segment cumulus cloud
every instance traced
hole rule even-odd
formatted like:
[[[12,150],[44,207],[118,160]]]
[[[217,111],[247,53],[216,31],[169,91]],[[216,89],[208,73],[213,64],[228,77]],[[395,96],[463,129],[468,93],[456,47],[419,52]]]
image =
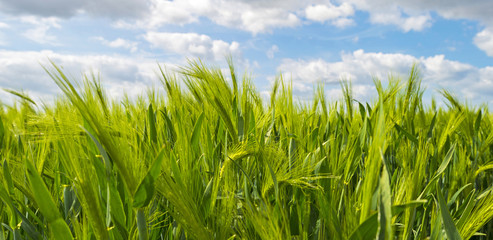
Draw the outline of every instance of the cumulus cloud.
[[[257,10],[253,9],[248,11],[241,15],[241,18],[234,18],[230,19],[224,18],[219,20],[227,26],[234,26],[233,24],[239,21],[245,30],[252,32],[254,34],[265,32],[269,32],[271,28],[288,27],[294,27],[299,25],[300,21],[297,15],[278,9],[261,9]]]
[[[372,82],[372,78],[375,77],[385,81],[389,75],[405,77],[414,63],[417,63],[421,70],[424,85],[436,89],[445,88],[450,89],[459,94],[462,94],[470,100],[486,101],[493,96],[493,66],[482,68],[478,68],[471,65],[446,59],[444,55],[439,55],[428,57],[416,57],[405,54],[397,54],[366,52],[362,50],[358,50],[351,53],[341,53],[341,61],[331,62],[320,59],[304,60],[284,59],[278,67],[278,70],[291,77],[292,81],[299,85],[311,86],[317,82],[323,82],[329,86],[329,90],[331,94],[338,96],[338,84],[341,79],[350,79],[353,83],[353,90],[356,96],[361,98],[366,101],[375,93]]]
[[[414,31],[421,31],[433,25],[432,13],[448,19],[465,19],[476,20],[488,27],[492,28],[493,16],[490,11],[493,7],[493,2],[489,0],[480,0],[472,2],[457,0],[451,0],[445,3],[438,1],[412,0],[397,1],[387,0],[376,0],[371,2],[364,0],[349,0],[337,1],[337,6],[330,2],[324,2],[315,0],[303,1],[251,1],[237,0],[233,1],[215,0],[203,0],[199,1],[183,0],[168,1],[150,0],[148,14],[135,22],[119,21],[116,25],[122,27],[136,27],[152,29],[157,29],[167,24],[182,25],[197,22],[202,16],[219,25],[244,30],[254,34],[270,32],[274,29],[285,27],[291,28],[313,22],[327,23],[340,28],[351,26],[356,24],[352,17],[356,10],[369,13],[369,21],[375,24],[394,25],[405,32]],[[488,41],[483,39],[490,33],[486,30],[476,36],[475,43],[482,49],[488,48]],[[301,17],[305,17],[306,21],[302,23]],[[485,50],[490,56],[492,51]]]
[[[121,0],[117,1],[111,0],[74,0],[70,1],[62,0],[46,0],[42,1],[34,0],[0,0],[0,11],[14,15],[32,15],[44,17],[59,17],[64,18],[71,17],[77,14],[83,13],[100,17],[121,18],[136,17],[140,17],[147,12],[149,1],[133,0]]]
[[[402,29],[407,32],[412,30],[415,31],[422,31],[423,29],[431,26],[431,19],[430,15],[422,15],[418,16],[413,16],[405,18],[402,23],[399,23]]]
[[[157,65],[155,60],[134,58],[119,56],[97,55],[83,55],[63,54],[55,53],[51,51],[14,51],[0,50],[0,85],[4,88],[19,90],[24,90],[37,99],[51,100],[55,94],[59,93],[58,88],[43,69],[41,65],[49,67],[49,63],[48,58],[58,65],[63,67],[63,69],[68,76],[72,76],[76,79],[80,79],[80,74],[93,72],[100,73],[107,91],[114,97],[122,97],[125,90],[131,97],[141,93],[148,87],[156,83],[156,77],[155,72]]]
[[[493,28],[487,28],[477,34],[474,38],[474,42],[478,48],[479,48],[485,52],[489,56],[493,57]]]
[[[293,27],[299,26],[303,23],[300,18],[306,15],[307,20],[323,22],[330,20],[330,23],[339,27],[345,27],[355,23],[346,17],[354,15],[354,10],[350,4],[344,3],[339,6],[335,6],[331,4],[321,5],[323,4],[312,5],[320,1],[315,0],[303,1],[281,1],[277,0],[273,1],[251,1],[237,0],[233,1],[215,0],[203,0],[199,1],[185,0],[164,1],[158,0],[150,0],[149,5],[148,14],[136,21],[121,20],[116,22],[115,26],[125,28],[136,28],[157,29],[165,25],[183,25],[198,22],[201,17],[207,18],[216,24],[223,26],[240,29],[254,34],[271,32],[274,28]],[[328,13],[330,16],[323,16]]]
[[[431,25],[432,19],[429,13],[433,12],[442,17],[448,19],[463,19],[476,20],[487,26],[492,26],[493,20],[493,14],[490,13],[493,8],[493,1],[487,0],[466,1],[458,0],[439,1],[417,0],[404,0],[400,1],[386,0],[376,0],[372,1],[360,0],[344,0],[352,5],[358,10],[365,11],[370,14],[370,21],[374,23],[395,25],[406,31],[419,31]]]
[[[373,1],[359,0],[346,0],[336,1],[339,5],[335,5],[330,1],[311,0],[305,1],[296,1],[292,0],[286,1],[263,1],[255,0],[251,1],[239,0],[228,1],[220,0],[203,0],[199,1],[185,0],[164,1],[158,0],[148,0],[148,14],[137,21],[137,25],[127,22],[120,22],[119,26],[137,26],[155,29],[167,24],[174,24],[181,25],[196,22],[202,17],[207,18],[218,25],[241,29],[255,34],[269,32],[276,28],[287,27],[295,27],[302,24],[300,17],[304,17],[311,22],[327,22],[338,27],[344,27],[356,24],[350,17],[354,15],[356,10],[368,12],[371,23],[390,25],[394,25],[406,32],[411,31],[421,31],[431,26],[433,21],[431,14],[433,12],[447,19],[466,19],[477,20],[490,27],[493,19],[490,9],[493,9],[493,2],[489,0],[479,0],[472,2],[457,0],[450,0],[445,3],[441,1],[413,0],[394,1],[390,0],[377,0]]]
[[[308,6],[305,10],[306,18],[310,20],[323,23],[328,21],[332,24],[338,27],[345,27],[354,24],[353,20],[346,17],[354,16],[354,9],[351,5],[347,3],[343,3],[339,6],[335,6],[329,3],[330,4],[322,4],[312,5]]]
[[[339,6],[335,6],[331,4],[325,5],[321,4],[308,6],[305,11],[306,11],[306,17],[311,20],[322,22],[342,17],[345,17],[354,15],[354,9],[350,4],[344,3]]]
[[[368,80],[371,75],[379,77],[385,77],[388,73],[393,72],[403,73],[409,70],[409,67],[417,60],[413,56],[401,54],[366,53],[362,50],[358,50],[351,53],[343,53],[341,56],[342,60],[338,62],[327,62],[321,59],[309,60],[302,60],[284,59],[278,69],[278,70],[292,74],[293,81],[298,81],[308,83],[313,83],[321,81],[327,83],[339,83],[340,79],[350,79],[356,82]]]
[[[108,46],[112,48],[122,48],[130,50],[130,52],[136,52],[138,48],[138,43],[133,41],[127,40],[120,38],[118,38],[112,41],[106,40],[105,38],[98,36],[99,37],[94,37],[94,39],[102,43],[103,45]]]
[[[60,20],[59,18],[51,17],[42,18],[33,16],[24,16],[26,17],[21,17],[21,21],[25,23],[29,24],[33,27],[30,28],[22,34],[25,37],[30,40],[41,44],[58,45],[56,36],[49,33],[49,30],[53,28],[61,28],[61,25],[59,24]]]
[[[493,89],[493,66],[490,66],[479,69],[479,81],[475,82],[475,84],[470,88],[472,89],[467,89],[466,92],[472,92],[473,96],[476,93],[480,93],[482,98],[485,99],[489,99],[492,104],[493,102],[491,99],[491,97]]]
[[[466,19],[477,20],[487,26],[492,26],[493,18],[491,11],[493,7],[493,2],[489,0],[479,0],[473,1],[451,0],[447,1],[409,0],[396,1],[388,0],[347,0],[331,1],[311,0],[303,1],[289,0],[285,1],[235,0],[230,1],[220,0],[123,0],[119,1],[109,0],[47,0],[43,1],[31,0],[0,0],[0,11],[14,15],[25,14],[46,17],[70,17],[80,14],[85,14],[100,17],[107,17],[117,20],[115,26],[147,28],[156,29],[167,24],[181,25],[198,22],[200,18],[207,18],[218,25],[245,30],[254,34],[269,32],[277,28],[298,26],[302,24],[301,17],[313,22],[327,22],[339,27],[345,27],[354,24],[354,20],[348,17],[353,16],[356,10],[368,12],[370,17],[372,23],[396,25],[404,31],[420,31],[430,26],[433,20],[431,16],[431,12],[448,19]]]
[[[149,13],[146,17],[136,22],[138,26],[139,25],[142,27],[157,28],[165,24],[174,24],[181,25],[198,21],[198,18],[204,10],[203,6],[207,8],[208,4],[203,1],[197,1],[197,4],[194,4],[190,1],[176,0],[178,1],[151,1]]]
[[[200,1],[184,0],[166,1],[152,0],[150,6],[150,12],[148,16],[136,22],[136,25],[141,27],[155,29],[167,24],[183,25],[190,23],[197,22],[200,17],[205,17],[217,24],[228,27],[237,28],[250,32],[254,34],[268,32],[275,28],[286,27],[293,27],[301,24],[299,17],[294,12],[300,4],[293,1],[287,1],[283,3],[280,1],[268,1],[264,2],[260,1],[238,1],[206,0]],[[120,22],[118,26],[136,26],[125,22]]]
[[[400,10],[399,6],[395,6],[385,11],[381,9],[375,11],[369,10],[370,14],[370,21],[374,23],[386,25],[396,25],[405,32],[414,31],[421,31],[426,28],[431,26],[431,16],[427,13],[423,13],[423,15],[418,15],[408,16]]]
[[[440,15],[448,19],[469,19],[481,21],[484,24],[490,24],[493,19],[493,15],[491,14],[491,10],[493,7],[493,2],[488,0],[465,1],[457,0],[450,0],[446,2],[421,0],[415,1],[408,0],[406,1],[402,1],[402,7],[408,8],[411,11],[415,11],[432,10],[436,12]],[[390,0],[382,0],[388,2]]]
[[[197,57],[212,60],[223,60],[225,56],[230,54],[234,56],[239,56],[240,52],[239,43],[235,41],[230,43],[220,40],[214,40],[206,35],[194,33],[177,33],[155,32],[149,32],[143,37],[155,48],[159,48],[165,50],[165,51],[182,55],[186,57]]]
[[[425,75],[424,77],[427,82],[434,83],[444,86],[452,84],[458,84],[462,83],[465,84],[475,82],[479,80],[478,75],[478,68],[475,67],[469,64],[462,63],[457,61],[447,60],[444,55],[438,55],[419,59],[420,63],[424,66],[425,71]]]
[[[355,21],[353,19],[347,18],[339,18],[332,21],[331,20],[331,24],[339,28],[347,28],[345,27],[356,25]]]

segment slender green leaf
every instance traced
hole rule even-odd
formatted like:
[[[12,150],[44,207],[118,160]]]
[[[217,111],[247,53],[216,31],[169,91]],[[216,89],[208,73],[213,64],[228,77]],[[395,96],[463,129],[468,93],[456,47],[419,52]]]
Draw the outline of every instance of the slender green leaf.
[[[155,187],[155,183],[161,171],[161,167],[164,159],[166,148],[163,148],[157,156],[152,165],[149,169],[146,175],[139,185],[136,192],[134,194],[134,198],[133,207],[138,208],[146,207],[150,202],[154,196]]]
[[[25,162],[27,169],[27,174],[30,184],[32,190],[39,209],[47,221],[51,229],[51,231],[55,239],[73,239],[70,229],[66,223],[62,218],[51,195],[48,190],[43,180],[33,165],[28,159]]]
[[[455,144],[451,146],[444,159],[435,173],[433,177],[429,182],[418,198],[419,199],[420,199],[425,195],[429,193],[436,182],[440,176],[445,170],[448,166],[455,152]]]
[[[152,104],[153,103],[150,103],[148,109],[148,113],[149,131],[150,139],[153,143],[157,143],[157,138],[156,123],[156,119]]]
[[[190,142],[193,148],[197,148],[199,142],[202,125],[204,117],[204,113],[202,112],[198,118],[194,126],[193,131]]]
[[[4,139],[5,133],[5,129],[2,118],[0,115],[0,150],[3,146]]]
[[[148,238],[147,226],[145,214],[142,208],[137,211],[137,224],[139,235],[139,240],[147,240]]]
[[[3,176],[5,183],[6,181],[7,186],[7,190],[9,194],[10,195],[14,193],[14,186],[11,174],[7,160],[4,160],[3,163]]]
[[[384,163],[383,165],[380,179],[379,188],[379,213],[378,211],[379,226],[380,230],[378,235],[378,239],[393,239],[393,235],[391,227],[392,222],[391,203],[391,192],[390,188],[389,177]]]
[[[439,205],[440,213],[445,230],[448,239],[453,240],[460,240],[462,239],[457,229],[451,216],[447,206],[445,203],[445,201],[438,183],[437,184],[437,188],[436,186]]]
[[[396,123],[395,122],[395,126],[398,131],[402,133],[412,142],[416,145],[418,145],[418,139],[410,133],[404,129]]]
[[[373,213],[362,223],[353,231],[349,238],[350,240],[365,239],[373,239],[377,238],[377,233],[379,225],[378,217],[378,213]],[[393,217],[403,212],[406,208],[410,208],[418,206],[427,202],[422,200],[420,201],[413,201],[405,204],[392,206],[391,211]]]
[[[478,132],[480,128],[481,124],[482,115],[482,111],[480,110],[476,119],[474,126],[475,132]]]

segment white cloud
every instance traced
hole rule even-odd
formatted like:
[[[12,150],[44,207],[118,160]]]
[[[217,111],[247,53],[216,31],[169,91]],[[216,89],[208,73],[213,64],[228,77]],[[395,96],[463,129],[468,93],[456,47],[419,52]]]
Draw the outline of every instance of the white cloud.
[[[447,4],[437,5],[432,3],[428,3],[424,1],[416,0],[393,1],[389,0],[377,0],[369,2],[364,0],[346,0],[346,2],[351,3],[358,10],[365,11],[370,14],[370,20],[372,23],[397,26],[405,32],[412,31],[421,31],[426,28],[431,26],[432,20],[430,13],[432,11],[440,11],[440,7]],[[465,1],[463,4],[467,4]]]
[[[132,53],[137,51],[138,47],[138,43],[120,38],[118,38],[112,41],[109,41],[100,36],[98,37],[94,37],[94,39],[100,42],[104,45],[108,46],[112,48],[122,48],[130,50]]]
[[[383,0],[368,1],[364,0],[345,0],[337,1],[337,6],[330,2],[317,0],[299,1],[253,1],[235,0],[231,1],[219,0],[176,0],[172,1],[150,0],[148,14],[138,20],[136,24],[126,21],[119,21],[118,26],[156,29],[167,24],[181,25],[198,22],[201,17],[207,18],[218,25],[245,30],[254,34],[269,32],[276,28],[301,26],[300,16],[310,20],[304,24],[312,22],[325,22],[341,28],[356,24],[350,17],[355,14],[356,10],[368,12],[372,23],[397,26],[405,32],[412,31],[421,31],[431,26],[433,21],[431,13],[436,13],[440,16],[450,19],[466,19],[477,20],[488,26],[493,22],[493,15],[490,10],[493,6],[493,2],[489,0],[481,0],[470,2],[459,0],[451,0],[446,2],[418,0],[405,0],[401,1]]]
[[[321,4],[308,6],[305,10],[306,18],[313,21],[320,22],[325,22],[330,21],[334,25],[338,27],[345,27],[354,24],[354,20],[346,18],[354,15],[354,11],[353,6],[347,3],[343,3],[339,6],[335,6],[330,3],[326,5]]]
[[[21,17],[21,21],[30,24],[34,27],[29,29],[22,34],[25,37],[30,40],[41,44],[58,45],[56,36],[49,34],[48,31],[53,28],[61,29],[61,25],[59,24],[60,20],[59,18],[51,17],[43,18],[31,16],[27,16],[25,17]]]
[[[279,49],[277,45],[272,45],[272,47],[268,50],[266,54],[269,59],[273,59],[275,54],[275,53],[279,51]]]
[[[405,18],[403,22],[401,24],[402,29],[406,32],[411,31],[421,31],[426,28],[431,26],[431,17],[428,15],[421,15],[419,16],[414,16]]]
[[[255,34],[269,32],[276,28],[289,27],[294,27],[302,24],[296,12],[306,5],[297,1],[246,1],[202,0],[198,1],[188,0],[178,0],[172,1],[150,0],[149,14],[135,22],[122,20],[117,22],[116,26],[120,27],[131,28],[137,27],[155,30],[162,26],[169,24],[178,25],[182,25],[197,22],[200,17],[204,17],[219,25],[244,30]]]
[[[375,75],[382,78],[386,76],[390,71],[394,72],[405,73],[417,59],[409,55],[399,54],[366,53],[362,50],[358,50],[351,53],[344,53],[341,55],[342,61],[338,62],[327,62],[321,59],[311,60],[307,61],[303,60],[284,59],[278,69],[278,70],[292,74],[293,81],[298,81],[308,83],[314,83],[320,81],[327,83],[338,83],[341,78],[345,78],[357,82],[368,80],[371,75]]]
[[[414,31],[421,31],[426,28],[431,26],[431,16],[427,13],[422,14],[424,15],[405,16],[405,12],[404,14],[397,5],[392,9],[388,9],[388,11],[379,10],[374,12],[370,11],[370,21],[374,23],[388,25],[396,25],[405,32]]]
[[[3,29],[11,27],[7,24],[2,22],[0,22],[0,29],[3,28]]]
[[[489,66],[487,67],[481,68],[479,72],[480,80],[481,81],[477,82],[475,86],[472,87],[478,92],[483,93],[484,93],[484,97],[492,94],[493,88],[493,66]]]
[[[82,13],[100,17],[119,18],[127,18],[143,16],[147,12],[149,1],[141,0],[121,0],[117,1],[111,0],[73,0],[69,1],[63,0],[46,0],[42,1],[36,0],[0,0],[0,11],[11,14],[15,16],[24,15],[32,15],[44,17],[56,17],[67,18]]]
[[[491,9],[493,8],[493,2],[489,0],[464,1],[460,0],[449,0],[445,2],[439,1],[434,1],[420,0],[416,1],[410,0],[402,1],[399,4],[403,7],[409,9],[409,11],[427,11],[429,10],[436,11],[439,15],[448,19],[465,19],[478,20],[485,24],[491,24],[493,17],[491,13]],[[390,0],[383,0],[388,1]]]
[[[172,1],[150,0],[148,14],[138,20],[136,25],[143,28],[156,29],[167,24],[182,25],[199,21],[201,17],[207,18],[218,25],[245,30],[255,34],[269,32],[276,28],[289,27],[295,27],[301,25],[300,17],[305,17],[308,21],[321,22],[327,22],[338,27],[346,27],[354,24],[354,20],[348,18],[354,15],[356,10],[368,12],[372,23],[390,25],[394,25],[406,32],[411,31],[420,31],[431,26],[432,22],[431,11],[443,17],[450,19],[466,19],[477,20],[486,25],[492,26],[493,18],[490,9],[493,9],[493,2],[489,0],[479,0],[472,2],[457,0],[451,0],[446,2],[421,0],[405,0],[401,1],[385,0],[368,1],[364,0],[346,0],[334,1],[340,4],[337,6],[328,1],[313,0],[303,1],[261,1],[255,0],[251,1],[239,0],[228,1],[222,0],[176,0]],[[128,22],[120,21],[118,25],[127,27],[135,26]]]
[[[345,0],[343,1],[352,4],[355,9],[368,12],[370,15],[370,21],[374,23],[393,25],[400,27],[403,31],[420,31],[432,25],[432,19],[429,13],[433,12],[442,17],[448,19],[461,19],[476,20],[488,27],[493,27],[493,14],[490,13],[493,8],[493,1],[489,0],[480,0],[470,1],[456,0],[440,1],[418,0],[403,0],[399,1],[389,0],[374,0],[370,1],[364,0]]]
[[[477,34],[474,38],[474,42],[477,47],[486,52],[487,55],[493,57],[493,28],[487,28]]]
[[[477,0],[473,1],[453,0],[446,1],[408,0],[395,1],[391,0],[343,0],[333,1],[311,0],[304,1],[290,0],[283,1],[279,0],[268,1],[254,0],[249,1],[243,0],[169,0],[76,0],[72,1],[56,0],[39,1],[35,0],[0,0],[0,11],[14,16],[23,15],[33,15],[47,17],[70,17],[80,14],[101,17],[108,17],[116,21],[115,26],[124,27],[135,27],[155,30],[167,24],[181,25],[198,22],[200,18],[206,18],[219,25],[244,30],[255,34],[269,32],[276,28],[301,26],[300,16],[314,22],[327,22],[338,27],[345,27],[354,24],[354,20],[347,18],[354,15],[356,10],[368,12],[372,23],[394,25],[405,31],[420,31],[432,25],[431,12],[448,19],[464,19],[477,20],[486,26],[492,27],[493,19],[491,12],[493,8],[493,0]]]
[[[155,60],[119,56],[97,55],[81,55],[61,54],[50,51],[12,51],[0,50],[0,86],[10,89],[27,91],[30,95],[37,99],[52,100],[54,95],[60,93],[53,81],[43,69],[41,65],[50,67],[48,58],[58,65],[63,67],[63,69],[68,76],[72,76],[76,79],[80,79],[80,74],[84,72],[88,73],[93,70],[96,73],[100,72],[104,86],[108,92],[113,97],[122,97],[125,90],[131,98],[145,91],[147,87],[151,86],[157,82],[157,78],[155,72],[158,68]],[[167,66],[174,66],[167,64]]]
[[[354,20],[349,18],[339,18],[332,21],[331,20],[331,24],[339,28],[344,28],[350,26],[356,25],[356,24]]]
[[[330,66],[331,67],[337,67],[341,64],[334,63],[336,64],[329,66],[330,64],[321,59],[314,60],[308,61],[302,60],[284,59],[278,69],[279,70],[287,74],[292,78],[294,82],[300,82],[313,84],[319,81],[322,81],[326,83],[337,83],[344,73],[341,71],[339,72],[331,70]]]
[[[421,57],[417,58],[411,55],[396,53],[391,54],[387,53],[375,53],[371,52],[367,53],[362,50],[358,50],[351,53],[341,53],[341,61],[329,62],[321,59],[305,60],[283,59],[277,70],[282,72],[287,76],[291,76],[292,81],[300,85],[311,86],[315,83],[321,81],[327,84],[332,95],[337,95],[339,87],[338,82],[342,79],[350,79],[353,83],[353,91],[358,100],[368,101],[375,92],[372,81],[372,75],[384,81],[385,81],[390,74],[397,76],[406,77],[413,63],[417,63],[421,70],[423,81],[423,85],[433,89],[447,88],[474,101],[487,101],[493,97],[493,66],[482,68],[478,68],[471,65],[446,59],[444,55],[438,55],[430,57]]]
[[[436,55],[431,57],[425,58],[420,58],[419,60],[425,69],[425,74],[424,78],[427,82],[434,83],[445,86],[452,84],[458,84],[462,82],[464,83],[470,81],[478,81],[478,69],[474,66],[456,61],[447,60],[444,55]]]
[[[278,9],[252,9],[242,14],[240,19],[235,18],[231,19],[221,19],[226,26],[234,26],[233,23],[241,20],[241,25],[244,29],[253,33],[254,34],[265,32],[269,32],[271,28],[288,27],[294,27],[300,24],[300,20],[295,14],[291,13]]]
[[[197,5],[190,1],[176,0],[178,1],[151,1],[150,13],[147,19],[145,19],[139,23],[146,25],[151,28],[156,28],[165,24],[176,24],[181,25],[197,21],[201,11],[200,8],[196,8]],[[198,5],[203,5],[203,1],[197,1]]]
[[[144,37],[153,47],[162,49],[166,51],[182,55],[186,57],[197,57],[212,60],[224,60],[225,57],[230,54],[234,56],[238,56],[241,54],[238,42],[234,41],[230,43],[220,40],[213,40],[208,36],[195,33],[176,33],[154,32],[148,32]]]
[[[493,66],[487,66],[489,67],[480,68],[478,72],[476,78],[479,80],[472,82],[466,82],[464,85],[466,86],[461,92],[466,98],[478,100],[476,102],[486,103],[486,102],[490,104],[490,107],[493,103],[493,95],[492,97],[493,89]]]

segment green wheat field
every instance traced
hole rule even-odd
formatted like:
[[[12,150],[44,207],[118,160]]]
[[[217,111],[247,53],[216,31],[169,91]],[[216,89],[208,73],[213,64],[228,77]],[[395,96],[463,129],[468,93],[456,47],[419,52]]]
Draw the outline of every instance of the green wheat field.
[[[56,63],[44,68],[64,94],[49,104],[34,101],[18,90],[7,90],[18,98],[12,105],[0,104],[0,200],[0,239],[205,239],[493,239],[493,118],[486,105],[472,106],[461,102],[451,92],[440,90],[442,105],[421,100],[424,91],[417,68],[410,66],[409,75],[401,78],[392,77],[384,84],[378,79],[373,80],[378,94],[370,103],[354,101],[350,82],[341,82],[343,96],[340,101],[327,102],[322,83],[315,87],[311,102],[299,102],[293,97],[291,84],[279,76],[273,84],[269,101],[262,98],[247,75],[237,74],[230,58],[227,76],[218,68],[194,60],[172,73],[156,65],[162,85],[134,98],[113,99],[108,96],[97,76],[90,75],[77,79],[69,78]]]

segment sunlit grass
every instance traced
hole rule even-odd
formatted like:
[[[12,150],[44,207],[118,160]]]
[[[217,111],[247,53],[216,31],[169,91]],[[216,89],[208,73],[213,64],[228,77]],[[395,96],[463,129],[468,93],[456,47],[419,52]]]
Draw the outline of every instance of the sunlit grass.
[[[493,140],[492,117],[486,106],[474,107],[461,103],[451,92],[441,91],[448,107],[442,108],[422,102],[423,91],[418,71],[413,67],[405,82],[391,77],[387,87],[375,80],[378,96],[373,102],[361,103],[353,99],[350,82],[342,82],[343,98],[338,102],[327,102],[322,84],[316,87],[311,104],[295,102],[291,85],[280,77],[273,84],[269,102],[264,102],[248,77],[237,75],[230,59],[230,75],[194,60],[173,74],[159,68],[164,95],[152,90],[136,99],[110,99],[96,76],[88,76],[80,80],[71,79],[56,65],[47,66],[47,72],[65,94],[52,104],[38,104],[24,93],[8,90],[19,99],[11,106],[3,105],[0,109],[0,158],[2,162],[0,193],[0,239],[199,239],[470,239],[493,239],[493,160]]]

